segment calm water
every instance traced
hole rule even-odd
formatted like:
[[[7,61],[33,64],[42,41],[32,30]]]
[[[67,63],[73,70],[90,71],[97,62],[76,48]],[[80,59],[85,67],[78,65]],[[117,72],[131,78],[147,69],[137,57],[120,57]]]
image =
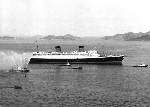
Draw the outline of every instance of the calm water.
[[[84,68],[82,70],[70,69],[66,66],[61,66],[46,64],[33,64],[28,66],[31,72],[26,75],[22,73],[9,73],[5,71],[1,71],[0,78],[0,105],[4,106],[17,107],[41,107],[41,106],[45,107],[49,106],[56,107],[68,107],[66,106],[75,107],[82,107],[87,106],[91,107],[96,106],[103,107],[107,107],[136,106],[142,107],[140,106],[150,107],[150,68],[135,68],[130,66],[141,63],[150,64],[150,43],[134,42],[136,43],[128,43],[121,45],[117,46],[107,45],[107,47],[98,47],[99,51],[103,50],[107,50],[107,54],[112,53],[118,54],[118,52],[127,55],[124,60],[122,66],[98,65],[80,65]],[[5,48],[1,46],[0,54],[1,58],[0,67],[4,69],[8,68],[15,64],[21,65],[25,57],[29,59],[31,55],[31,50],[32,44],[29,49],[27,44],[22,45],[22,46],[14,44],[16,47],[15,49],[11,49],[5,45]],[[1,88],[7,86],[12,86],[14,85],[19,85],[23,87],[22,91],[8,88]],[[69,46],[65,45],[66,50],[71,49],[76,46]],[[49,45],[41,45],[47,49],[48,49]],[[87,46],[91,49],[96,46]],[[74,66],[79,66],[77,65],[71,65]]]

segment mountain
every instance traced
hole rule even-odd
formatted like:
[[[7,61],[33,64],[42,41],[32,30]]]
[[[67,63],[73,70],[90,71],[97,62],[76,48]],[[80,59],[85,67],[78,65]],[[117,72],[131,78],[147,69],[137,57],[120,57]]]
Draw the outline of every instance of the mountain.
[[[11,40],[15,39],[15,37],[7,36],[0,36],[0,39],[3,40]]]
[[[42,38],[40,39],[45,39],[50,40],[54,39],[65,40],[76,40],[81,38],[79,37],[77,37],[70,34],[65,34],[67,35],[61,36],[49,35]]]
[[[150,41],[150,35],[146,35],[146,34],[140,37],[134,38],[132,38],[127,41]]]
[[[46,36],[40,39],[47,39],[48,40],[55,39],[56,36],[54,35],[50,35]]]
[[[132,41],[150,41],[150,32],[143,33],[141,32],[137,33],[130,32],[122,34],[117,34],[113,36],[106,36],[102,39],[109,40],[119,40]]]

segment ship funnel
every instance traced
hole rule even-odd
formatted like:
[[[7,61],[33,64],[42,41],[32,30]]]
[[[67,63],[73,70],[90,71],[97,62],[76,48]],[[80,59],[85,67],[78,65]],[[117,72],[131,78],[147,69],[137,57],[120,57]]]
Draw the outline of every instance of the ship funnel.
[[[79,46],[79,52],[84,52],[84,46]]]
[[[55,46],[56,53],[57,52],[61,52],[61,47],[59,46]]]

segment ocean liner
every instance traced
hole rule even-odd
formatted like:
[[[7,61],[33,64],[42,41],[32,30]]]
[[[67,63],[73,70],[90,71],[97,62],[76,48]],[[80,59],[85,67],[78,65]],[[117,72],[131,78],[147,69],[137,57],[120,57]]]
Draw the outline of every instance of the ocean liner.
[[[84,46],[79,46],[79,50],[78,51],[68,52],[63,52],[61,51],[61,47],[59,46],[55,46],[55,50],[57,51],[53,52],[42,52],[36,51],[38,52],[33,52],[33,56],[30,59],[29,64],[65,64],[69,62],[71,64],[109,64],[118,65],[122,65],[122,61],[124,57],[124,55],[112,55],[102,56],[95,50],[84,51]]]

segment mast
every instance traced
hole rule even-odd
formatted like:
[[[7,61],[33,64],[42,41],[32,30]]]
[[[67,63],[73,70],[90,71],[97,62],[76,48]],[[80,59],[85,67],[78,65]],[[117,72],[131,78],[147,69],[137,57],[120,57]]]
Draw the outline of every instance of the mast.
[[[35,44],[36,42],[36,49],[38,53],[39,51],[39,47],[36,39]]]

